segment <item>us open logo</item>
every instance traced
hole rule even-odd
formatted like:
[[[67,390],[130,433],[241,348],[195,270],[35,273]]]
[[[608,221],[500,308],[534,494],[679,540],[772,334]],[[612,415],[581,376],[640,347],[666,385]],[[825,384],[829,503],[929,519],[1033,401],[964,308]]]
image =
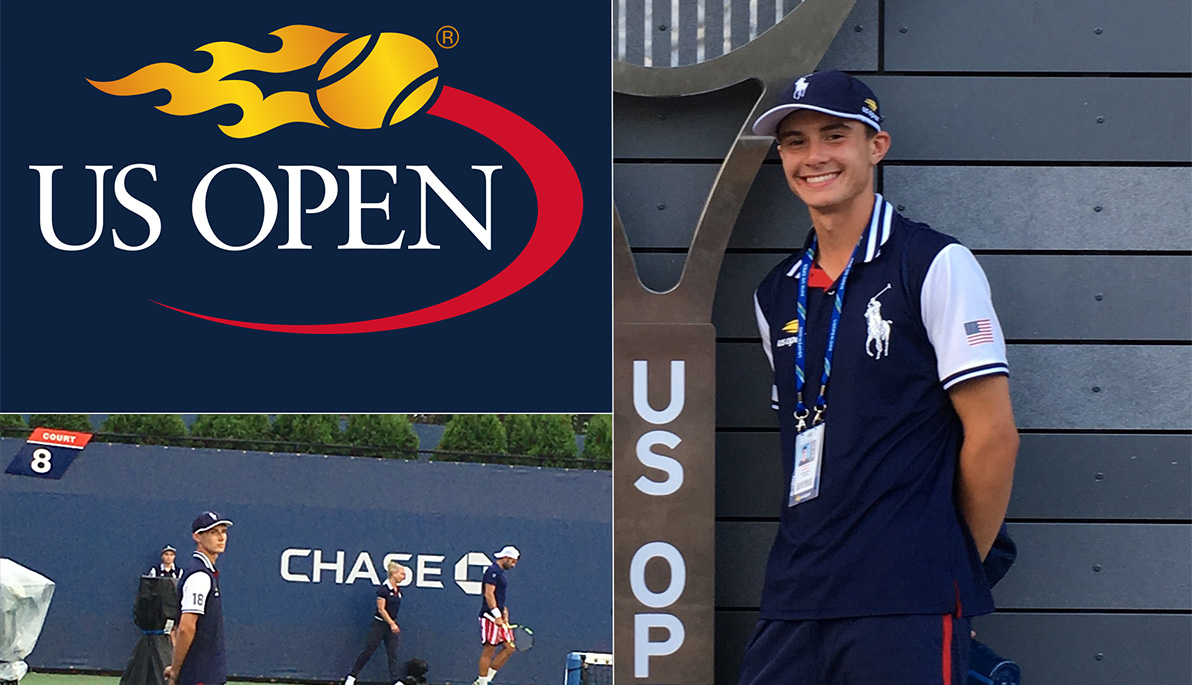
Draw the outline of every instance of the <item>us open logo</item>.
[[[439,66],[434,51],[417,37],[389,32],[356,37],[311,26],[291,25],[271,33],[282,42],[276,52],[263,52],[232,42],[213,42],[197,49],[210,55],[211,67],[198,73],[168,62],[152,63],[114,81],[87,80],[96,89],[115,96],[130,96],[166,90],[171,98],[157,109],[182,118],[232,104],[242,112],[238,122],[218,125],[224,135],[235,140],[264,136],[284,125],[314,126],[335,130],[356,129],[360,134],[397,125],[412,117],[430,115],[474,131],[503,149],[527,175],[537,204],[532,234],[522,250],[498,273],[467,291],[419,309],[390,316],[349,322],[285,324],[236,320],[159,304],[175,311],[217,323],[260,330],[310,334],[341,334],[394,330],[436,322],[469,313],[513,295],[549,271],[570,247],[579,229],[583,206],[582,186],[570,161],[555,143],[532,124],[502,106],[440,82]],[[239,252],[261,247],[279,222],[278,190],[264,173],[248,164],[228,163],[209,170],[195,186],[190,207],[195,229],[211,245],[225,252]],[[415,237],[402,230],[396,241],[377,245],[363,240],[360,217],[365,210],[382,210],[389,216],[389,194],[380,202],[363,201],[364,174],[397,182],[398,166],[338,165],[347,176],[348,220],[342,250],[440,250],[427,231],[426,204],[432,193],[457,217],[484,250],[492,251],[493,230],[492,209],[494,175],[500,175],[501,165],[471,165],[485,189],[485,208],[481,218],[465,207],[428,164],[410,164],[401,169],[418,177],[422,221]],[[326,212],[340,194],[340,183],[330,169],[314,165],[277,165],[287,176],[286,237],[275,250],[310,250],[302,235],[302,215]],[[257,186],[264,210],[256,237],[240,245],[223,241],[207,215],[207,193],[213,181],[222,175]],[[39,224],[44,241],[59,251],[76,252],[94,247],[103,235],[103,198],[111,165],[86,165],[95,178],[96,225],[88,241],[68,244],[58,237],[53,220],[54,175],[62,165],[36,164],[27,167],[39,175]],[[150,249],[162,234],[162,220],[156,209],[130,193],[126,179],[132,174],[158,182],[157,164],[138,163],[121,167],[112,182],[116,201],[148,225],[148,237],[134,245],[122,240],[115,227],[110,237],[117,251],[136,252]],[[303,89],[285,89],[266,95],[259,82],[274,74],[317,73]],[[314,206],[302,206],[302,185],[311,182],[322,184],[323,200]],[[179,127],[199,125],[179,119]],[[460,36],[451,31],[452,48]]]

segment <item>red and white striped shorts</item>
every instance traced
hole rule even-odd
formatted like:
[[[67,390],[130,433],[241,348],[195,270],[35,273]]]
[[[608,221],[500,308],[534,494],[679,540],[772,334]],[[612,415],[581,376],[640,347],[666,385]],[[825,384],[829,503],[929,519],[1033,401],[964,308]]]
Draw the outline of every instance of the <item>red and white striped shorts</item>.
[[[502,644],[513,640],[513,634],[512,630],[504,626],[499,626],[493,619],[486,617],[479,617],[481,627],[482,637],[482,643],[494,645]]]

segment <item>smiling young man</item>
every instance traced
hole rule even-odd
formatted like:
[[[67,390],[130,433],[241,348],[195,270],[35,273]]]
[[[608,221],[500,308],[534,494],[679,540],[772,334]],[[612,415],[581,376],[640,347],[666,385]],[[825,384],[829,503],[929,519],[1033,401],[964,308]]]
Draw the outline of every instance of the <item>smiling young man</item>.
[[[1008,503],[1018,442],[1010,401],[1005,346],[984,274],[971,253],[954,239],[900,216],[874,189],[875,168],[891,147],[874,93],[859,80],[836,70],[801,76],[753,126],[758,135],[775,135],[787,185],[807,205],[813,227],[803,248],[773,269],[754,293],[759,330],[774,373],[772,403],[779,414],[785,489],[779,529],[768,561],[759,621],[745,653],[741,685],[790,685],[867,682],[961,685],[966,679],[970,618],[994,609],[981,562],[994,542]]]
[[[226,681],[226,662],[223,615],[218,572],[215,567],[217,559],[225,551],[228,537],[227,529],[233,522],[209,510],[199,515],[192,523],[192,535],[197,547],[179,582],[179,596],[181,607],[181,616],[173,635],[173,663],[165,668],[164,675],[170,685],[223,685]]]

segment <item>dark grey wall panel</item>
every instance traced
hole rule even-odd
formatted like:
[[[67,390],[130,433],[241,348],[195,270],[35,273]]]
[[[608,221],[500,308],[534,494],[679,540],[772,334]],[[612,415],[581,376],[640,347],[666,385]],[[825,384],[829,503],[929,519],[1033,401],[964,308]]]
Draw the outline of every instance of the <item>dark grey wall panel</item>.
[[[1018,548],[1018,557],[1013,566],[993,591],[998,608],[1113,609],[1167,609],[1192,610],[1192,575],[1189,571],[1189,561],[1192,557],[1192,526],[1181,524],[1039,524],[1011,523],[1008,529]]]
[[[875,75],[864,78],[881,99],[885,125],[894,138],[888,160],[1028,161],[1187,162],[1192,156],[1192,129],[1187,106],[1137,108],[1136,102],[1185,103],[1192,98],[1192,80],[1175,78],[1045,77],[956,77]],[[713,94],[681,99],[614,97],[614,158],[619,159],[723,159],[733,138],[742,127],[758,92],[747,84]]]
[[[957,237],[972,249],[1132,250],[1192,250],[1192,168],[1099,167],[951,167],[886,165],[883,174],[884,194],[895,204],[904,206],[906,216],[927,223]]]
[[[1073,429],[1098,428],[1187,430],[1192,423],[1192,387],[1187,380],[1192,366],[1192,347],[1183,346],[1011,345],[1008,350],[1016,419],[1020,428],[1056,428]]]
[[[1091,429],[1186,430],[1192,423],[1192,388],[1187,381],[1192,362],[1192,347],[1161,345],[1009,345],[1008,354],[1016,420],[1019,428],[1056,429]],[[717,422],[720,427],[767,428],[776,424],[768,403],[772,376],[759,343],[747,342],[721,343],[717,351]]]
[[[776,517],[781,510],[784,485],[779,436],[776,431],[760,432],[718,432],[716,438],[716,518],[735,517]]]
[[[1188,572],[1188,561],[1192,556],[1192,526],[1181,524],[1097,524],[1063,523],[1034,524],[1010,523],[1010,533],[1018,547],[1018,559],[994,591],[997,606],[1004,609],[1082,609],[1086,608],[1192,610],[1192,579]],[[721,608],[757,608],[760,599],[765,563],[778,526],[776,522],[717,522],[717,605]]]
[[[1029,434],[1022,436],[1015,474],[1015,484],[1008,515],[1021,518],[1088,519],[1192,519],[1192,435],[1109,435]]]
[[[1056,167],[904,166],[889,164],[883,169],[883,193],[909,218],[929,224],[958,238],[973,250],[1115,250],[1192,251],[1192,167]],[[789,191],[779,165],[768,162],[758,173],[730,239],[730,249],[772,249],[793,250],[799,248],[811,226],[806,207]],[[627,227],[656,224],[664,218],[649,200],[654,186],[667,189],[693,176],[702,180],[679,204],[700,209],[719,165],[710,163],[687,165],[616,165],[614,178],[617,204]],[[648,236],[648,241],[634,246],[686,247],[690,238],[690,227],[685,238],[664,233]]]
[[[877,0],[856,0],[854,7],[815,70],[837,69],[847,71],[876,71],[878,66],[879,13]],[[800,75],[791,73],[792,81]]]
[[[943,71],[1192,72],[1192,53],[1188,48],[1192,5],[1181,0],[1138,0],[1129,3],[1109,2],[1072,2],[1068,0],[1043,0],[1036,2],[963,3],[949,2],[890,2],[885,7],[885,68],[894,71]]]
[[[1091,614],[1021,614],[1001,612],[974,620],[978,639],[992,646],[1001,654],[1015,660],[1023,669],[1025,682],[1087,685],[1187,683],[1192,665],[1192,617],[1185,615]]]
[[[811,228],[811,221],[806,207],[789,189],[780,164],[767,162],[760,170],[748,194],[730,238],[729,248],[739,250],[780,248],[788,252],[801,247]]]
[[[638,277],[646,287],[657,292],[666,292],[678,284],[686,259],[686,254],[660,253],[638,253],[633,256],[637,266]]]
[[[1109,614],[1028,614],[1000,612],[974,620],[977,638],[1022,666],[1025,682],[1044,685],[1116,685],[1187,683],[1192,665],[1192,617],[1183,615]],[[717,682],[736,682],[744,647],[756,624],[757,613],[750,611],[717,611],[716,616]]]
[[[745,83],[712,93],[681,98],[651,98],[614,94],[613,119],[614,159],[711,159],[719,163],[727,154],[736,135],[747,124],[746,120],[761,92],[760,85]]]
[[[715,665],[716,683],[738,683],[741,662],[746,644],[755,627],[758,615],[757,611],[717,611],[715,615],[715,634],[716,656]]]
[[[717,344],[716,365],[717,387],[716,410],[717,428],[777,428],[777,420],[770,406],[772,379],[772,372],[759,342],[722,342]]]
[[[754,609],[759,606],[767,558],[778,528],[777,522],[716,522],[716,535],[717,562],[716,571],[716,608],[735,608]]]
[[[1003,256],[987,255],[978,258],[988,277],[1001,324],[1008,339],[1192,340],[1192,258],[1156,256]]]
[[[1153,161],[1188,162],[1192,148],[1192,131],[1188,107],[1174,105],[1192,100],[1192,80],[1175,78],[961,77],[872,76],[865,79],[879,97],[893,142],[888,160],[1104,161],[1109,162]],[[1137,103],[1174,103],[1168,107],[1139,107]]]
[[[614,190],[616,203],[631,247],[675,247],[685,249],[689,246],[698,220],[718,170],[718,166],[709,164],[689,165],[621,164],[614,167]]]
[[[1010,340],[1192,340],[1192,258],[1180,256],[1002,255],[978,255],[978,259],[987,274],[1004,333]],[[785,254],[726,254],[721,272],[713,318],[720,338],[758,337],[751,296],[757,284]],[[673,264],[639,261],[640,268],[663,277]]]
[[[1192,515],[1192,435],[1121,435],[1023,434],[1015,474],[1015,483],[1008,513],[1008,518],[1057,519],[1135,519],[1188,521]],[[776,517],[781,508],[784,486],[779,441],[777,432],[722,432],[717,435],[717,517]]]

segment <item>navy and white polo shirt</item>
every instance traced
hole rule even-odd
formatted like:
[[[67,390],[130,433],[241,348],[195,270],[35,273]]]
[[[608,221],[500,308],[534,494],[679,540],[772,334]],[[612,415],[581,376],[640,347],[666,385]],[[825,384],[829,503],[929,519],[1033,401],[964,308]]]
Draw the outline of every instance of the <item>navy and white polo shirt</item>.
[[[494,563],[485,571],[482,582],[485,584],[490,584],[494,586],[494,597],[497,604],[497,608],[504,612],[506,604],[506,594],[507,582],[505,576],[505,572],[498,563]],[[489,615],[489,608],[486,600],[482,592],[481,599],[481,606],[479,614],[481,617]]]
[[[394,587],[387,578],[376,590],[376,597],[385,601],[385,610],[391,620],[396,621],[402,598],[400,587]],[[379,610],[374,613],[375,620],[384,621]]]
[[[218,579],[219,574],[208,558],[196,551],[182,575],[179,585],[180,608],[182,613],[198,614],[195,636],[177,675],[178,685],[221,685],[226,682],[226,660],[222,603]]]
[[[952,495],[963,431],[946,390],[960,382],[985,375],[1008,374],[1004,340],[991,300],[988,282],[972,254],[954,239],[902,217],[878,194],[872,217],[848,279],[827,394],[826,433],[818,497],[792,507],[782,506],[779,530],[769,558],[761,606],[761,618],[781,620],[926,613],[977,615],[994,610],[977,551]],[[774,371],[773,406],[779,411],[785,483],[790,487],[795,439],[795,340],[800,252],[784,260],[767,275],[754,295],[762,341]],[[815,266],[808,277],[805,402],[811,407],[819,388],[836,285]]]

